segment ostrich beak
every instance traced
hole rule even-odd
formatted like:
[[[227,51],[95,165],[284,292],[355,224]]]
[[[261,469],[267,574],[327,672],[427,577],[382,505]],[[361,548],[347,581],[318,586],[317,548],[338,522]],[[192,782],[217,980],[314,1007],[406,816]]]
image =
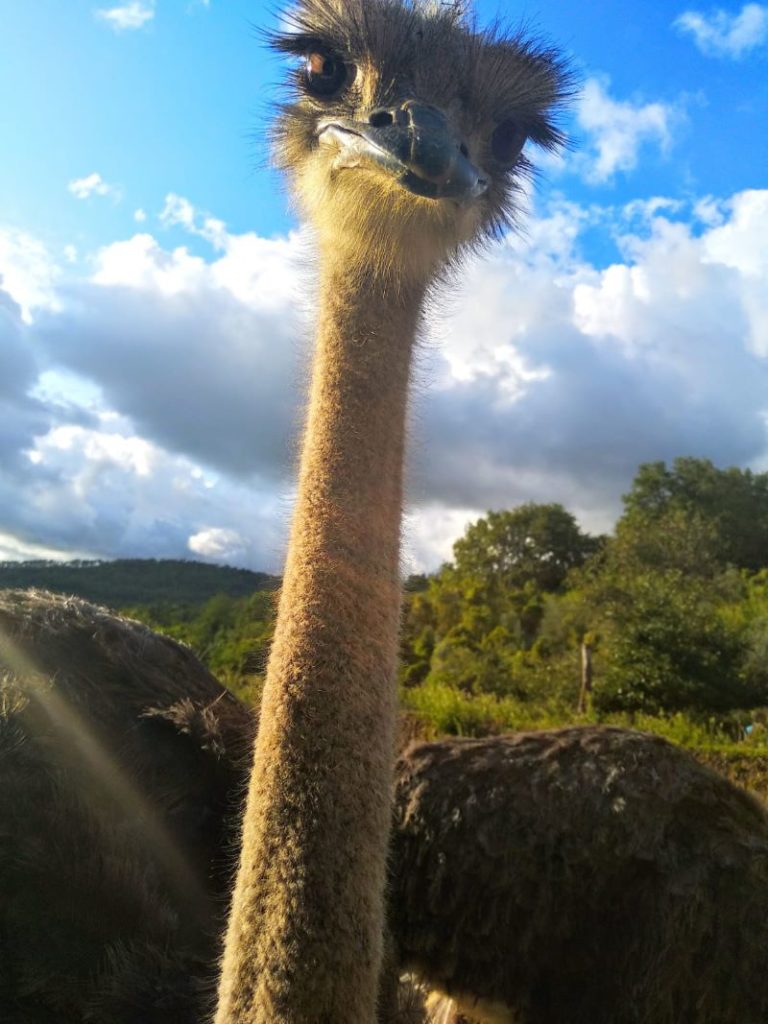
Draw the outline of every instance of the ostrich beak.
[[[379,111],[374,124],[343,118],[322,121],[317,136],[321,144],[334,144],[339,151],[334,162],[338,170],[373,165],[391,174],[404,188],[417,195],[431,199],[449,199],[460,202],[470,202],[487,191],[488,183],[465,153],[443,113],[433,107],[409,101],[395,110]]]

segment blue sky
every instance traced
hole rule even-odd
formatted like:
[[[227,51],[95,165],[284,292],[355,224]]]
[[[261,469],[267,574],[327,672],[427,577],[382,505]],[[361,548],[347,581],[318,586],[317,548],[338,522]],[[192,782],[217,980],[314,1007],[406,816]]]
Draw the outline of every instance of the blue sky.
[[[291,491],[291,439],[301,398],[302,322],[295,297],[302,291],[301,237],[277,178],[266,166],[263,132],[280,65],[261,45],[257,30],[275,24],[268,5],[241,0],[40,0],[33,4],[0,0],[0,136],[7,141],[0,165],[0,347],[0,554],[195,555],[273,569],[279,566]],[[412,476],[408,542],[413,568],[437,565],[468,518],[518,500],[563,500],[593,529],[609,526],[638,460],[690,453],[759,468],[768,465],[765,431],[768,269],[764,256],[768,217],[768,5],[595,0],[588,6],[551,0],[503,5],[501,14],[562,45],[583,77],[584,91],[568,122],[578,147],[559,162],[545,161],[525,240],[510,240],[467,274],[466,304],[440,334],[429,372],[436,393],[424,396]],[[492,0],[479,0],[481,23],[501,10]],[[189,407],[173,395],[184,385]]]
[[[103,245],[131,229],[134,209],[159,212],[169,190],[185,195],[201,208],[213,211],[235,231],[255,230],[266,235],[286,229],[291,217],[275,180],[264,168],[263,128],[279,66],[259,43],[258,29],[275,24],[268,5],[247,0],[162,0],[144,7],[155,15],[139,29],[114,31],[107,20],[94,16],[99,0],[38,0],[33,5],[2,0],[3,39],[0,66],[0,131],[13,143],[13,158],[0,162],[0,218],[63,244]],[[663,102],[675,111],[666,152],[649,142],[640,174],[620,173],[597,185],[584,183],[577,174],[557,176],[548,183],[564,190],[573,201],[621,203],[642,196],[722,194],[753,186],[768,166],[768,65],[765,46],[747,54],[748,59],[715,59],[702,53],[674,21],[691,7],[686,3],[595,0],[587,10],[569,0],[501,5],[485,0],[476,6],[481,21],[488,21],[500,10],[511,23],[526,23],[564,47],[585,77],[599,76],[615,99],[638,106]],[[122,191],[122,201],[78,203],[67,191],[66,184],[94,171]],[[574,134],[583,140],[584,131],[575,124]]]

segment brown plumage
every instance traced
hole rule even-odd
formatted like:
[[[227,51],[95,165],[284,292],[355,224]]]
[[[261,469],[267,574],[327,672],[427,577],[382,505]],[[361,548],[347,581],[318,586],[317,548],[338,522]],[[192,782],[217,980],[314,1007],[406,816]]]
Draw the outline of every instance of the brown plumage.
[[[214,679],[187,647],[85,601],[42,592],[0,590],[0,1021],[4,1024],[204,1024],[213,1010],[222,932],[237,855],[237,841],[256,716]],[[425,1016],[420,988],[405,984],[398,990],[386,1024],[422,1024]]]
[[[393,956],[380,1019],[387,1024],[424,1024],[424,992],[457,996],[469,1019],[526,1024],[763,1024],[768,1017],[765,951],[768,945],[768,829],[765,811],[757,801],[657,737],[613,729],[585,728],[475,740],[449,740],[411,745],[396,765],[389,901]],[[0,1013],[3,1024],[200,1024],[212,1002],[219,930],[236,853],[232,838],[247,774],[253,718],[182,646],[82,601],[38,593],[0,592]],[[457,1008],[431,997],[433,1024],[457,1024]],[[414,972],[399,988],[394,984],[402,971]]]
[[[0,591],[0,1020],[8,1024],[199,1024],[212,1006],[220,932],[231,875],[232,850],[252,729],[252,715],[207,672],[187,648],[85,602],[37,592]]]
[[[373,1024],[382,951],[387,840],[396,712],[395,672],[400,611],[399,550],[406,415],[412,356],[428,295],[447,268],[514,219],[521,184],[530,167],[522,150],[527,139],[552,149],[561,141],[554,120],[571,84],[560,57],[515,35],[479,32],[459,5],[385,0],[300,0],[286,16],[287,28],[272,41],[297,62],[275,128],[275,150],[301,211],[312,229],[320,278],[317,300],[315,351],[295,510],[243,826],[241,857],[222,964],[216,1024]]]
[[[661,738],[613,728],[573,728],[477,740],[448,740],[414,746],[401,756],[396,773],[390,912],[399,961],[425,983],[453,997],[468,1016],[482,1021],[545,1024],[763,1024],[768,1020],[768,821],[763,805]]]

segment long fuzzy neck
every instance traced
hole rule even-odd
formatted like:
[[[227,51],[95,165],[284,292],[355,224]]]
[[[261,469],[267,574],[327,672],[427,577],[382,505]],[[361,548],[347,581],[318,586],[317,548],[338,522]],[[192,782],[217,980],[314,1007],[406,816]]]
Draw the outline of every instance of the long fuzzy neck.
[[[309,412],[301,464],[300,483],[273,647],[269,664],[244,825],[242,852],[223,964],[216,1024],[373,1024],[383,928],[383,902],[396,703],[395,674],[400,601],[399,552],[406,403],[413,340],[418,326],[423,287],[388,289],[383,282],[336,267],[324,275]]]

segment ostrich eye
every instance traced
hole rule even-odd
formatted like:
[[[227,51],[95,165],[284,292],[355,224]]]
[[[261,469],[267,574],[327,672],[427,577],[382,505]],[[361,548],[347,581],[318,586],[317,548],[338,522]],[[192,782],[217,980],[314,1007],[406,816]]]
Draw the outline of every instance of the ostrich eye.
[[[524,129],[514,119],[509,119],[500,123],[494,131],[491,140],[491,148],[494,159],[503,166],[510,167],[516,162],[521,153],[527,137]]]
[[[345,85],[349,84],[354,76],[354,67],[335,57],[318,52],[314,52],[307,55],[306,68],[306,85],[311,94],[322,97],[331,97],[340,92]]]

